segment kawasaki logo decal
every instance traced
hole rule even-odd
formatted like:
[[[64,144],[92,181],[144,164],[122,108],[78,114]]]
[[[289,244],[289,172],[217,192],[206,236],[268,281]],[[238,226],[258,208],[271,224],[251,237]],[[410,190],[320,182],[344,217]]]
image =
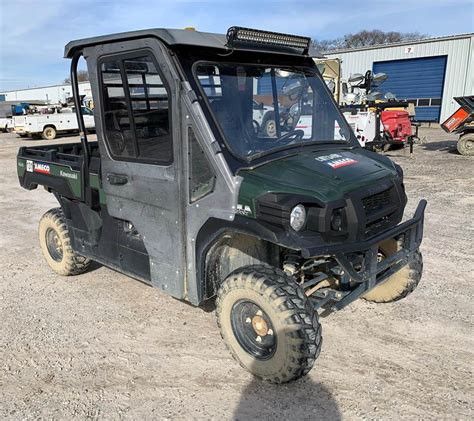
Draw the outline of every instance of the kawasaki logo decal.
[[[60,170],[60,174],[61,176],[77,180],[78,178],[78,174],[76,173],[66,172],[62,170]]]
[[[352,158],[341,156],[343,155],[337,154],[329,154],[331,155],[316,157],[315,159],[326,164],[334,169],[358,163],[358,161]]]

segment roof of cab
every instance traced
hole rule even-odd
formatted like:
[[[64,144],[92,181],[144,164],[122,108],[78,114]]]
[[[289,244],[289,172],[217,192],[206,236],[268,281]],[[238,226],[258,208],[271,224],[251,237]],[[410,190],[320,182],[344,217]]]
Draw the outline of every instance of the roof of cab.
[[[168,46],[181,45],[228,50],[226,35],[213,33],[201,32],[193,30],[173,29],[169,29],[157,28],[106,35],[70,41],[65,47],[64,58],[72,58],[75,53],[83,48],[106,43],[131,40],[147,37],[156,37]],[[311,56],[321,57],[320,53],[315,55],[313,50]]]

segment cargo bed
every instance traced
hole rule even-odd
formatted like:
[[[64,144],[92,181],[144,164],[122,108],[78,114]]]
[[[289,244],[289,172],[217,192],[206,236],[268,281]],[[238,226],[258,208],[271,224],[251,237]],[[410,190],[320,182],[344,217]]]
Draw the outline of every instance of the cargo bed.
[[[20,183],[23,188],[30,190],[35,189],[39,185],[44,186],[48,191],[53,192],[69,199],[83,200],[83,170],[83,151],[81,143],[71,143],[42,146],[26,147],[20,147],[17,157],[17,170]],[[89,144],[90,160],[90,186],[99,197],[101,203],[105,203],[105,196],[101,188],[100,177],[100,158],[98,144],[94,142]]]

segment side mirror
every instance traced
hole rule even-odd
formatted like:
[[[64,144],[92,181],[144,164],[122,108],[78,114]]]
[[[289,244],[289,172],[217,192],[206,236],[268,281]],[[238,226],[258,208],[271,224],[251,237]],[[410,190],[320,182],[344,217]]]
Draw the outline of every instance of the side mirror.
[[[357,84],[362,82],[365,80],[365,76],[359,73],[354,73],[356,74],[351,75],[348,81],[351,84]]]

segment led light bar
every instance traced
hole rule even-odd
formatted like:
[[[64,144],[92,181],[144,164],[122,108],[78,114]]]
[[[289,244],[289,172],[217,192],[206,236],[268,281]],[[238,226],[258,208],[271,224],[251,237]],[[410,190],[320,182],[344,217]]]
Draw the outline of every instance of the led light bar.
[[[234,27],[228,28],[227,35],[227,45],[232,48],[236,43],[245,43],[261,45],[272,46],[277,48],[282,47],[294,48],[303,50],[303,54],[307,54],[309,50],[311,39],[307,37],[272,32],[239,27]]]

